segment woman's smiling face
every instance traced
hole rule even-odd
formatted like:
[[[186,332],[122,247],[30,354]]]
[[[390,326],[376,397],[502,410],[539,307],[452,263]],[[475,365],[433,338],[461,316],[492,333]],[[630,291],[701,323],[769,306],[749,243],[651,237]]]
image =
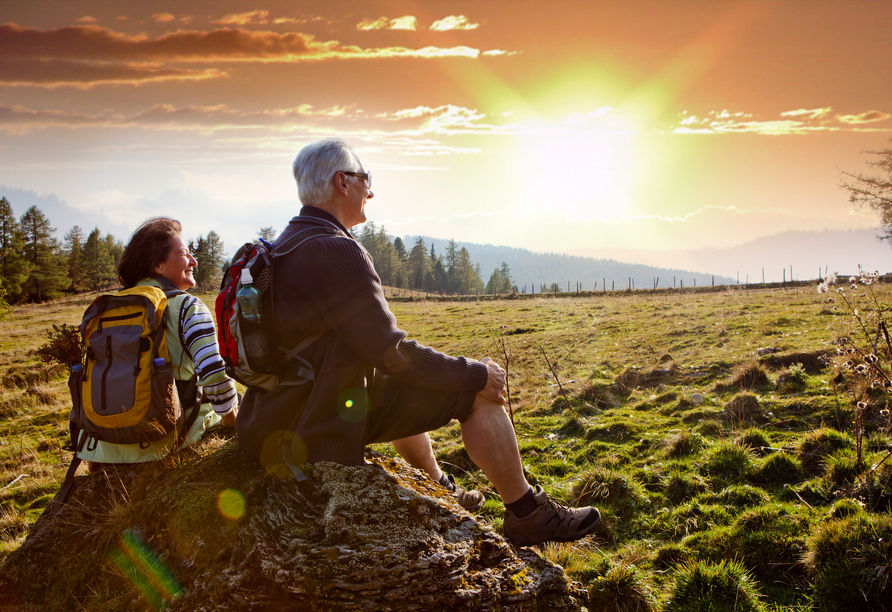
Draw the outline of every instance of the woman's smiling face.
[[[171,249],[166,260],[156,265],[155,272],[174,283],[178,289],[184,290],[196,285],[193,275],[193,270],[197,262],[190,252],[182,236],[176,235],[170,238]]]

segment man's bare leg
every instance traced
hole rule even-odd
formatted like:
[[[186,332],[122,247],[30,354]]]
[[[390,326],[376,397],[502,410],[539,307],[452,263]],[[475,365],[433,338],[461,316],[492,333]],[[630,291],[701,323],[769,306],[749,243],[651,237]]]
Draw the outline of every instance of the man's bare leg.
[[[428,434],[424,433],[393,441],[392,443],[397,453],[401,456],[413,467],[424,470],[434,482],[439,481],[443,474],[437,463]]]
[[[483,472],[499,493],[504,503],[511,503],[518,500],[531,489],[524,476],[515,433],[509,417],[502,404],[489,400],[478,394],[467,419],[462,424],[462,433],[464,444],[470,458]]]

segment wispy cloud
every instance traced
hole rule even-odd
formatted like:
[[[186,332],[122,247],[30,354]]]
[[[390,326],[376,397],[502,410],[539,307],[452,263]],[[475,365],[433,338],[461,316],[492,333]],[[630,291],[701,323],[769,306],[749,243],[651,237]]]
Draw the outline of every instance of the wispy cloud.
[[[452,16],[448,16],[433,23],[430,27],[431,30],[438,31],[461,30],[473,30],[478,28],[480,24],[471,22],[465,15],[454,15]]]
[[[143,35],[126,35],[98,26],[72,26],[49,30],[40,30],[9,23],[0,26],[0,84],[54,87],[69,85],[87,87],[97,84],[179,79],[216,78],[227,75],[224,69],[204,70],[171,68],[171,64],[186,62],[311,62],[340,60],[403,58],[428,59],[450,57],[478,58],[482,52],[478,49],[464,46],[450,47],[430,46],[418,49],[403,47],[364,48],[335,41],[319,41],[312,35],[296,32],[249,31],[236,28],[223,28],[207,32],[181,30],[153,38]],[[230,17],[244,19],[265,19],[263,10]],[[59,72],[62,65],[70,69],[70,73]]]
[[[780,113],[780,116],[785,117],[796,117],[798,118],[815,120],[822,119],[828,116],[832,110],[831,106],[822,108],[812,109],[799,109]]]
[[[854,115],[837,115],[837,119],[841,122],[854,125],[861,124],[873,123],[886,120],[892,117],[892,114],[884,112],[873,110]]]
[[[358,30],[407,30],[412,31],[417,30],[417,18],[413,16],[409,15],[391,19],[386,17],[380,17],[376,19],[365,19],[356,26]]]
[[[172,22],[176,20],[176,18],[173,14],[164,12],[166,13],[157,13],[152,15],[152,17],[156,22],[161,23],[168,23]]]
[[[754,133],[769,135],[804,134],[815,132],[860,131],[892,131],[892,126],[866,127],[861,126],[885,121],[892,118],[892,114],[875,110],[854,114],[833,114],[831,106],[813,109],[797,109],[780,113],[778,118],[763,119],[755,117],[752,113],[740,112],[732,112],[727,110],[713,111],[701,116],[684,112],[671,131],[680,134]]]
[[[13,86],[35,86],[48,88],[69,87],[86,89],[99,85],[143,84],[152,82],[201,80],[227,77],[228,72],[216,68],[188,69],[166,66],[153,62],[134,62],[111,64],[54,59],[42,60],[34,58],[22,58],[13,60],[2,58],[0,62],[0,85]]]
[[[176,107],[171,105],[160,104],[130,115],[112,113],[98,114],[77,113],[55,110],[36,110],[18,106],[0,106],[0,131],[10,134],[22,134],[34,131],[55,128],[79,129],[86,128],[137,128],[171,131],[194,131],[206,133],[229,129],[292,127],[295,121],[305,121],[309,119],[323,121],[348,116],[350,108],[338,106],[318,110],[310,105],[264,111],[250,112],[231,108],[225,105]]]
[[[230,25],[269,24],[269,10],[256,10],[254,11],[226,15],[219,19],[211,21],[212,24],[219,25]]]

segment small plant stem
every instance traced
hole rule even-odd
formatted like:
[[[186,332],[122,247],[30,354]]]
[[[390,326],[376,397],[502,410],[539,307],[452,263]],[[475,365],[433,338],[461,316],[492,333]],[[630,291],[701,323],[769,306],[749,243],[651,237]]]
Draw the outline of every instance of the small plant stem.
[[[514,421],[510,390],[509,373],[510,361],[509,354],[502,330],[500,327],[498,338],[504,360],[506,391],[506,396],[510,419],[516,436],[516,427]]]
[[[890,369],[892,369],[892,340],[891,340],[886,326],[884,321],[881,321],[879,324],[883,332],[887,347],[888,354],[890,361]]]
[[[542,352],[548,366],[550,370],[556,381],[560,391],[566,402],[570,411],[575,415],[576,413],[567,397],[566,393],[553,366],[548,358],[547,354],[544,349],[540,343],[539,347]]]

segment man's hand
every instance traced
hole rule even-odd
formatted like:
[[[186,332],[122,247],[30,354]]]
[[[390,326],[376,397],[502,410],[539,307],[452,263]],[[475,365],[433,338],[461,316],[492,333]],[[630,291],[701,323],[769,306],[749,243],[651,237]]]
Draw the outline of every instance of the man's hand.
[[[506,384],[506,373],[498,364],[488,357],[485,357],[480,361],[487,366],[488,371],[488,375],[486,387],[477,394],[488,400],[503,404],[507,403],[503,395]]]

